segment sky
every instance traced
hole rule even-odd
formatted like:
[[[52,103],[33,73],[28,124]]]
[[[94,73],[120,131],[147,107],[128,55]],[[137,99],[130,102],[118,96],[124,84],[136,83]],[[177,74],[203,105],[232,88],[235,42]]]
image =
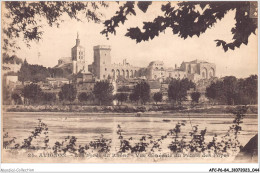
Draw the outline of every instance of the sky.
[[[132,65],[140,67],[147,67],[150,61],[163,60],[166,67],[180,66],[183,61],[191,61],[196,59],[203,60],[216,64],[216,76],[221,77],[231,75],[238,77],[247,77],[252,74],[257,74],[258,63],[257,48],[257,35],[250,35],[248,45],[243,45],[239,48],[225,52],[221,47],[216,47],[215,39],[222,39],[226,41],[232,41],[231,29],[235,24],[235,11],[231,11],[221,20],[199,37],[195,36],[191,38],[184,39],[172,34],[172,30],[168,29],[152,40],[136,44],[136,41],[124,36],[129,27],[142,26],[142,22],[147,21],[152,21],[152,19],[161,14],[160,8],[162,3],[153,1],[153,4],[146,13],[142,13],[139,9],[136,16],[130,16],[124,25],[120,25],[117,29],[116,35],[110,35],[108,40],[105,36],[100,34],[104,27],[102,23],[98,24],[84,20],[82,23],[64,16],[65,21],[61,24],[59,28],[46,26],[44,28],[44,33],[42,39],[39,43],[31,42],[31,48],[28,48],[20,41],[21,50],[17,51],[18,57],[25,59],[32,64],[39,64],[48,67],[53,67],[58,64],[58,59],[71,56],[71,48],[75,45],[76,41],[77,31],[79,34],[81,45],[86,49],[86,60],[89,65],[93,62],[93,46],[100,45],[108,45],[112,46],[111,55],[113,63],[122,63],[124,58]],[[103,19],[107,19],[114,14],[118,6],[115,2],[111,2],[109,8],[103,11],[105,17]]]

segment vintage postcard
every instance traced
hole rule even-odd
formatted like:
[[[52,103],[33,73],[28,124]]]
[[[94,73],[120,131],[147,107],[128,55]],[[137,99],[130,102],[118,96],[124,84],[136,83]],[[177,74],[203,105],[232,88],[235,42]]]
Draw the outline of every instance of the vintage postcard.
[[[112,2],[92,1],[1,1],[1,44],[2,102],[1,123],[1,163],[258,163],[258,158],[258,8],[257,1],[187,1],[183,2],[137,1]]]

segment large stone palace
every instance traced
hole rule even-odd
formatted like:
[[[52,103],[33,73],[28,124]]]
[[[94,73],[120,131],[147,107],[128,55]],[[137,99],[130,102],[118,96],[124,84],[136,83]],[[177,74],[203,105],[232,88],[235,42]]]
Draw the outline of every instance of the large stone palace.
[[[111,48],[110,46],[98,45],[99,46],[94,46],[94,62],[89,66],[90,72],[92,72],[96,78],[97,77],[99,79],[104,79],[111,78],[115,80],[120,76],[124,77],[125,78],[132,78],[141,76],[138,73],[140,69],[141,68],[133,66],[128,63],[127,63],[126,59],[124,59],[122,64],[118,63],[120,64],[111,63],[111,56],[110,54]]]
[[[216,76],[216,65],[205,61],[196,60],[188,62],[182,62],[179,68],[176,64],[175,67],[166,67],[163,61],[153,61],[146,67],[140,67],[134,66],[129,64],[126,59],[123,59],[123,62],[118,64],[112,63],[111,51],[111,47],[106,45],[98,45],[93,47],[94,55],[94,61],[91,65],[87,65],[87,61],[85,57],[85,49],[80,43],[79,35],[77,34],[76,44],[71,50],[71,57],[64,58],[58,59],[58,66],[70,65],[72,73],[75,74],[81,73],[82,74],[92,74],[95,78],[100,80],[107,79],[111,79],[116,81],[119,78],[123,78],[128,79],[141,77],[150,80],[164,80],[168,78],[173,78],[180,79],[187,78],[195,82],[201,79],[209,79]]]

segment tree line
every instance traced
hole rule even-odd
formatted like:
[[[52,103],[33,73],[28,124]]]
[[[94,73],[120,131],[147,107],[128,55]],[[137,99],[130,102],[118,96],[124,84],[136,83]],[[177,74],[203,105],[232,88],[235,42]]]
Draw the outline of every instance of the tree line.
[[[72,73],[73,72],[69,69],[63,68],[47,68],[43,66],[30,64],[25,59],[22,65],[21,66],[20,70],[18,73],[18,80],[22,82],[23,83],[27,81],[36,83],[39,82],[45,82],[47,77],[65,77]]]
[[[256,75],[251,75],[250,77],[243,79],[237,79],[236,77],[232,76],[227,76],[222,79],[215,82],[210,85],[206,90],[206,97],[209,98],[212,103],[225,104],[232,105],[257,104],[258,90],[258,84],[257,86],[258,80],[258,76]]]
[[[64,84],[58,94],[43,91],[38,84],[32,83],[24,86],[22,90],[21,94],[15,93],[12,94],[12,98],[16,104],[21,103],[21,96],[25,97],[24,98],[24,104],[54,103],[56,101],[63,101],[71,103],[78,99],[78,101],[82,103],[91,102],[97,101],[99,105],[106,105],[110,104],[113,100],[117,101],[120,105],[128,100],[132,103],[142,104],[144,105],[152,100],[157,103],[162,101],[163,95],[160,91],[152,94],[151,93],[150,85],[146,81],[142,81],[135,85],[133,90],[129,93],[124,92],[113,94],[114,88],[112,84],[105,80],[103,81],[97,81],[92,92],[84,92],[78,93],[75,84]],[[173,80],[169,86],[169,90],[168,94],[170,99],[176,102],[180,101],[185,100],[186,96],[187,96],[187,92],[191,87],[195,87],[195,84],[187,79],[181,80]],[[177,95],[172,91],[176,89],[177,84],[181,89],[179,92],[182,94]]]
[[[95,82],[93,92],[84,92],[78,93],[76,86],[73,84],[64,84],[58,94],[42,91],[39,85],[32,83],[23,87],[21,95],[24,97],[24,104],[37,104],[41,103],[46,104],[53,103],[57,100],[72,103],[77,99],[80,103],[84,104],[88,102],[96,103],[100,105],[110,105],[114,99],[118,105],[128,101],[132,103],[140,104],[144,105],[149,102],[154,101],[156,104],[163,101],[163,96],[167,94],[169,103],[170,101],[173,105],[177,104],[179,105],[188,100],[187,99],[189,94],[192,102],[193,103],[198,103],[202,94],[196,90],[196,84],[187,79],[172,79],[169,83],[167,93],[158,92],[154,93],[151,93],[150,85],[146,81],[142,81],[136,84],[130,92],[120,92],[115,94],[113,93],[114,89],[113,85],[107,80]],[[257,104],[257,75],[253,75],[244,79],[238,79],[233,76],[227,76],[212,83],[206,88],[205,95],[211,103],[216,104],[238,105],[245,104]],[[11,97],[16,104],[21,103],[21,98],[19,94],[13,93]],[[127,91],[129,91],[128,87]]]

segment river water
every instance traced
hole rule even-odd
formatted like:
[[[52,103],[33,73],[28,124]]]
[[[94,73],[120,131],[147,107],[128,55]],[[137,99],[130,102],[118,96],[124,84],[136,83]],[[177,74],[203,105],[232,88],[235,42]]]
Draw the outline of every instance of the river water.
[[[212,117],[202,117],[200,118],[191,116],[190,118],[173,117],[174,115],[159,117],[154,116],[150,117],[149,116],[143,117],[128,116],[124,117],[124,115],[120,116],[109,116],[105,114],[94,115],[90,115],[67,113],[4,113],[3,124],[4,133],[8,132],[9,137],[16,137],[16,143],[22,143],[23,139],[27,138],[37,125],[39,118],[48,125],[49,131],[49,143],[51,147],[57,141],[61,142],[66,136],[75,136],[77,139],[77,145],[86,144],[95,139],[99,138],[102,134],[105,138],[112,139],[112,150],[117,150],[119,143],[117,132],[117,126],[120,125],[123,130],[124,137],[127,138],[133,137],[133,141],[138,141],[144,135],[152,135],[154,139],[157,139],[168,133],[169,129],[173,129],[178,122],[184,122],[185,126],[181,127],[181,135],[188,135],[191,130],[191,126],[198,125],[199,130],[203,130],[207,127],[206,140],[212,140],[212,137],[216,134],[221,137],[226,133],[233,122],[233,117],[227,114],[226,118],[216,116]],[[246,116],[243,121],[242,125],[242,130],[239,136],[239,140],[243,146],[256,134],[258,133],[258,125],[257,116]],[[163,148],[168,151],[167,147]]]

